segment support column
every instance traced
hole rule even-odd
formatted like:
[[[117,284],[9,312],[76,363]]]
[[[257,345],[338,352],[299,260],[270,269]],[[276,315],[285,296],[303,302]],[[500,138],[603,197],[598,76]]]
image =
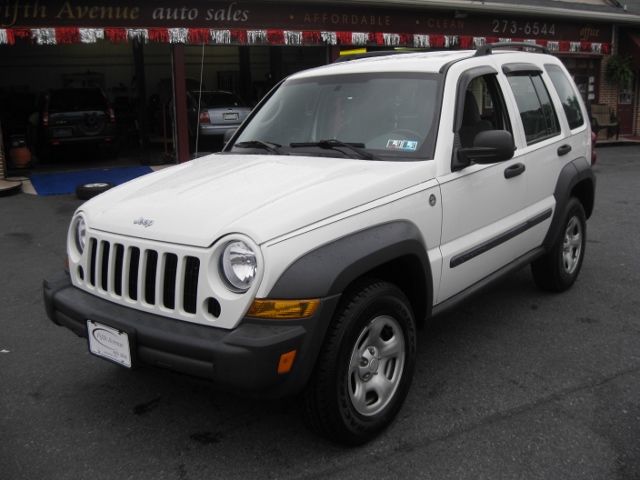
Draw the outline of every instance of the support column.
[[[146,83],[144,61],[144,47],[142,41],[136,40],[132,42],[133,53],[135,82],[133,82],[135,105],[137,116],[138,125],[139,145],[145,149],[148,145],[148,124],[146,100]]]
[[[250,61],[250,47],[246,46],[239,46],[239,66],[240,78],[239,80],[240,94],[242,98],[251,98],[253,93],[252,88],[251,68]]]
[[[182,163],[190,160],[189,149],[188,120],[187,111],[186,83],[185,64],[185,46],[182,44],[173,44],[171,49],[172,55],[173,90],[174,126],[174,141],[177,163]]]
[[[274,84],[280,81],[285,76],[284,69],[283,51],[283,47],[269,47],[270,68],[270,72],[272,76],[272,83]]]
[[[326,64],[327,63],[328,64],[332,63],[340,57],[340,46],[327,46]]]

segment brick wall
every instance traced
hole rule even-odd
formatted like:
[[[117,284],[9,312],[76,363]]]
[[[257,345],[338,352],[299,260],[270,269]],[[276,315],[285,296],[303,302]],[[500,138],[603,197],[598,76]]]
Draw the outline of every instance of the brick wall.
[[[607,104],[612,108],[614,112],[617,111],[618,95],[618,87],[610,84],[606,81],[606,67],[610,57],[609,55],[604,55],[601,62],[599,81],[600,81],[599,102],[601,104]]]

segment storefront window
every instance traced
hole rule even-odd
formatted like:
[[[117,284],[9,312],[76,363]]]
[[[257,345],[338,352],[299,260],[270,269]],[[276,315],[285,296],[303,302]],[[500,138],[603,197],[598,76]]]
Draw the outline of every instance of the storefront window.
[[[598,92],[599,88],[598,83],[598,73],[600,70],[600,58],[587,58],[561,57],[562,62],[570,73],[585,103],[598,103]]]
[[[633,95],[633,91],[629,88],[625,88],[620,90],[619,94],[618,103],[621,104],[625,105],[629,105],[632,103]]]

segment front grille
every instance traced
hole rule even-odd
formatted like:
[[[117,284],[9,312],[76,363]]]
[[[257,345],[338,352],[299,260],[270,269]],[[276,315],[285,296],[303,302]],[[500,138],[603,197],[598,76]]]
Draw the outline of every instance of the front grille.
[[[101,291],[143,304],[163,307],[170,310],[182,309],[185,313],[196,314],[197,296],[200,260],[195,257],[166,252],[160,252],[153,249],[143,249],[91,238],[88,244],[89,273],[87,279],[91,286]]]

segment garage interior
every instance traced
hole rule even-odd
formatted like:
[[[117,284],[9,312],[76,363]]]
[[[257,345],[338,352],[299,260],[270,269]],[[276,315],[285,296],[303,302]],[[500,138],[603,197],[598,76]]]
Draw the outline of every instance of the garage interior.
[[[9,173],[15,175],[68,169],[170,163],[176,163],[174,116],[173,109],[174,96],[172,87],[176,69],[185,77],[185,90],[198,91],[202,80],[202,90],[221,90],[235,93],[251,108],[279,80],[297,71],[328,63],[328,50],[326,46],[289,46],[175,45],[134,40],[123,43],[100,42],[91,44],[38,45],[25,42],[0,46],[0,117]],[[98,87],[104,92],[114,113],[117,135],[111,149],[77,145],[56,149],[53,155],[40,154],[32,133],[42,119],[39,106],[46,91],[69,87]],[[222,146],[222,140],[195,143],[195,138],[189,137],[189,157],[219,150]],[[173,63],[181,60],[184,68],[174,68]],[[175,48],[180,48],[180,55],[176,55]]]

